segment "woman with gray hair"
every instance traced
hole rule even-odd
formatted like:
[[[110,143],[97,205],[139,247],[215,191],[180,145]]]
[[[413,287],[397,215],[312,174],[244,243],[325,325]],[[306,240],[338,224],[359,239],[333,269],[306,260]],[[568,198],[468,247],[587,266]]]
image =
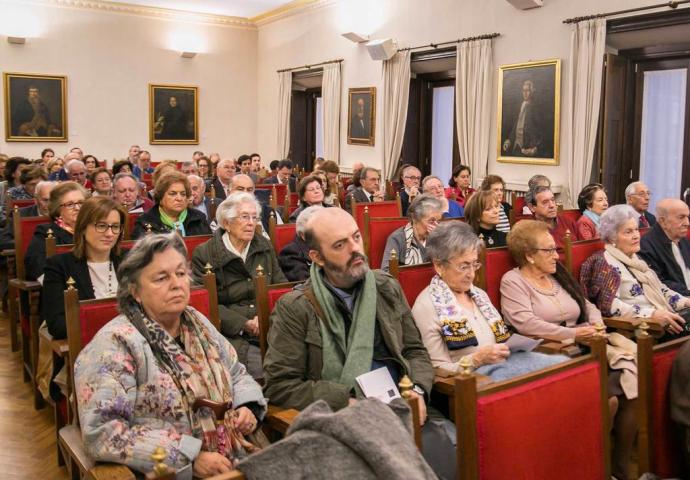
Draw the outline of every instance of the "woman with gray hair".
[[[252,193],[236,192],[227,197],[218,207],[216,213],[216,220],[219,227],[214,233],[211,239],[194,250],[192,260],[193,277],[198,283],[202,283],[206,265],[211,264],[216,276],[221,324],[221,332],[228,338],[235,348],[241,363],[245,364],[254,378],[263,378],[258,340],[259,328],[256,304],[256,297],[253,280],[258,266],[262,267],[267,284],[287,282],[287,280],[280,268],[276,255],[269,240],[255,230],[261,219],[261,206]]]
[[[580,275],[580,282],[588,299],[596,305],[604,316],[646,318],[662,325],[668,333],[677,334],[683,332],[685,321],[677,312],[690,306],[690,300],[669,288],[661,282],[656,274],[637,254],[640,249],[639,215],[630,205],[615,205],[607,210],[601,215],[599,229],[600,237],[605,243],[605,250],[595,254],[583,263]]]
[[[151,451],[160,446],[168,453],[164,463],[176,469],[176,479],[203,478],[230,471],[238,460],[258,449],[251,440],[259,421],[264,417],[267,404],[260,387],[245,370],[232,346],[201,313],[189,306],[190,284],[186,247],[177,234],[148,235],[138,242],[119,266],[118,304],[120,315],[103,327],[81,352],[75,363],[75,381],[82,434],[89,454],[97,461],[122,463],[139,472],[149,472],[152,468]],[[230,407],[219,419],[209,406],[197,407],[200,400],[226,403]]]
[[[429,233],[435,229],[443,217],[443,208],[442,201],[429,194],[425,194],[416,196],[409,206],[407,214],[410,221],[404,226],[394,231],[388,238],[385,247],[381,267],[383,271],[388,271],[391,251],[395,249],[400,265],[413,265],[429,261],[426,251],[426,243]]]
[[[429,285],[419,295],[412,309],[412,313],[434,367],[453,374],[460,371],[460,363],[465,358],[471,362],[480,374],[487,375],[497,381],[556,364],[567,359],[561,355],[547,355],[531,352],[517,352],[513,354],[505,343],[511,335],[508,327],[484,291],[473,285],[475,273],[481,266],[477,258],[482,244],[469,225],[461,222],[444,222],[430,234],[427,243],[427,250],[436,272]]]

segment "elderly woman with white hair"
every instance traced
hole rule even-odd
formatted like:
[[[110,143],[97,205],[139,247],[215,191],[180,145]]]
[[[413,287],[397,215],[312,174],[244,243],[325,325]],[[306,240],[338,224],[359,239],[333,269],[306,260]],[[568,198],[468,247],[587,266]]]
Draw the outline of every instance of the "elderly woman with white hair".
[[[389,271],[389,263],[392,250],[396,251],[400,265],[414,265],[430,261],[426,251],[426,243],[428,235],[438,226],[443,217],[443,201],[429,194],[424,194],[416,196],[408,208],[407,215],[410,221],[404,226],[399,228],[389,235],[385,247],[381,267],[384,271]]]
[[[304,234],[307,224],[310,219],[316,212],[325,207],[318,205],[314,205],[303,209],[296,219],[296,233],[293,241],[285,246],[280,252],[278,256],[279,264],[289,281],[304,281],[308,279],[310,275],[311,260],[309,256],[309,248],[304,239]]]
[[[637,254],[640,249],[639,214],[630,205],[616,205],[608,209],[601,215],[599,229],[600,237],[605,243],[605,250],[595,254],[584,262],[581,269],[580,282],[588,299],[594,303],[605,317],[619,317],[647,318],[662,325],[668,333],[677,334],[684,331],[685,320],[677,312],[690,306],[690,300],[669,288],[660,281],[657,275]]]
[[[216,221],[219,227],[210,240],[196,248],[193,253],[192,264],[194,280],[201,284],[207,263],[211,265],[216,276],[221,330],[224,336],[228,338],[237,351],[240,362],[246,365],[249,372],[257,379],[263,376],[258,345],[259,324],[257,314],[256,297],[253,280],[258,266],[262,267],[267,284],[287,282],[287,280],[280,267],[271,243],[255,230],[261,219],[261,205],[252,194],[244,192],[236,192],[227,197],[218,207],[216,213]]]

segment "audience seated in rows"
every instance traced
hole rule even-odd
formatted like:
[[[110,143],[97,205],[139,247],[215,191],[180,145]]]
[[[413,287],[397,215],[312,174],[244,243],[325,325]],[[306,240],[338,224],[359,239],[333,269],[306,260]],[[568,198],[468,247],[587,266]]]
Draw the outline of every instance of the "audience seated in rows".
[[[339,189],[338,178],[340,171],[338,164],[334,160],[323,161],[323,163],[317,173],[325,174],[326,179],[326,183],[324,191],[325,196],[324,200],[324,204],[331,206],[334,206],[336,198],[336,193]]]
[[[412,313],[434,367],[454,375],[461,371],[461,362],[466,356],[478,373],[499,381],[563,362],[568,357],[530,352],[511,352],[505,342],[511,335],[508,327],[484,291],[473,285],[475,273],[481,266],[477,256],[483,245],[469,225],[461,222],[443,222],[429,236],[427,246],[436,273],[429,285],[420,294],[415,302]]]
[[[216,176],[211,185],[215,191],[215,196],[221,199],[225,199],[229,193],[231,188],[230,184],[235,173],[235,161],[228,159],[224,159],[219,161],[215,169]]]
[[[464,214],[464,209],[457,201],[446,198],[442,181],[438,177],[430,175],[424,178],[422,182],[422,190],[424,194],[429,194],[440,200],[442,204],[443,218],[461,218]]]
[[[166,233],[170,231],[177,231],[183,236],[203,235],[212,233],[205,215],[201,212],[193,208],[189,208],[188,200],[191,196],[191,188],[187,176],[175,170],[163,174],[155,184],[155,205],[149,210],[137,218],[132,236],[134,238],[140,238],[148,232],[159,233]]]
[[[381,189],[380,174],[377,169],[370,167],[365,167],[360,170],[360,177],[359,181],[361,186],[355,188],[346,195],[344,208],[349,212],[351,211],[351,204],[353,198],[356,203],[363,203],[381,201],[385,200],[385,192]]]
[[[499,214],[499,221],[495,229],[506,233],[510,231],[510,220],[509,222],[510,211],[512,208],[510,204],[504,201],[505,183],[501,176],[489,174],[483,179],[480,187],[480,191],[491,191],[493,192],[500,207]]]
[[[452,175],[448,182],[449,188],[449,197],[454,199],[460,206],[464,208],[466,202],[476,190],[471,187],[471,171],[469,167],[465,165],[459,165],[453,170]]]
[[[70,151],[63,159],[64,168],[54,173],[49,176],[49,180],[54,181],[62,181],[73,180],[70,176],[68,167],[69,163],[73,160],[79,160],[81,163],[81,156],[78,152],[74,151]],[[84,170],[85,173],[85,167]]]
[[[381,264],[381,269],[388,272],[391,253],[395,249],[399,265],[414,265],[430,261],[426,249],[428,235],[437,227],[442,218],[442,205],[441,200],[428,194],[423,194],[415,197],[408,209],[407,215],[409,219],[407,225],[396,230],[388,237],[384,250],[383,258]]]
[[[287,184],[290,192],[297,192],[296,183],[296,178],[292,175],[293,169],[293,163],[289,160],[281,160],[278,165],[276,175],[269,177],[264,180],[264,184]]]
[[[655,215],[648,211],[649,203],[652,193],[647,186],[643,182],[637,181],[628,185],[625,190],[625,196],[627,204],[634,208],[635,211],[640,215],[639,220],[639,228],[644,228],[653,227],[657,222]]]
[[[658,221],[647,234],[642,237],[639,255],[658,276],[661,281],[671,289],[685,296],[690,296],[690,242],[687,238],[690,210],[685,202],[679,199],[665,199],[658,202],[656,206],[657,217]]]
[[[259,449],[245,437],[255,431],[266,412],[266,402],[260,386],[247,372],[230,344],[202,314],[190,306],[190,282],[187,270],[187,250],[177,234],[147,236],[138,243],[119,267],[118,300],[120,315],[103,327],[81,352],[75,363],[75,379],[80,423],[85,446],[95,461],[123,463],[138,472],[148,473],[152,467],[151,453],[159,446],[166,452],[165,464],[177,470],[177,478],[207,477],[232,470],[234,461]],[[210,407],[194,408],[197,399],[225,402],[232,406],[218,419]],[[128,448],[121,447],[124,439]]]
[[[197,282],[201,282],[207,263],[211,265],[216,276],[221,326],[221,331],[233,344],[241,363],[245,364],[254,378],[262,378],[262,371],[258,340],[259,329],[257,313],[256,296],[253,280],[258,266],[262,267],[267,284],[287,282],[280,268],[277,258],[270,241],[255,231],[261,215],[261,205],[250,192],[238,192],[230,195],[217,209],[216,218],[219,226],[211,239],[194,250],[192,260],[193,275]]]
[[[20,217],[49,216],[49,211],[50,193],[57,184],[57,182],[41,181],[35,186],[34,205],[27,206],[18,209]],[[10,249],[14,248],[14,225],[12,218],[14,212],[10,212],[7,224],[0,231],[0,249]]]
[[[153,201],[146,197],[142,197],[140,193],[140,185],[135,176],[130,173],[121,172],[114,176],[113,189],[113,198],[120,204],[130,213],[143,213],[150,210],[153,206]]]
[[[407,216],[408,207],[413,199],[422,192],[420,190],[420,185],[422,178],[421,171],[416,167],[412,165],[406,165],[401,168],[400,175],[400,180],[401,186],[399,192],[403,216]]]
[[[309,175],[300,181],[298,192],[299,202],[299,206],[295,211],[291,213],[289,219],[290,223],[294,223],[303,210],[311,206],[320,206],[327,207],[331,206],[324,203],[325,197],[321,179],[315,175]]]
[[[578,197],[578,207],[582,215],[576,222],[577,232],[577,237],[581,240],[599,239],[599,228],[600,218],[603,213],[608,207],[608,201],[606,193],[602,185],[598,183],[593,183],[584,187]]]
[[[213,198],[205,195],[206,185],[203,179],[197,175],[188,175],[188,180],[190,184],[191,194],[191,198],[190,207],[199,211],[204,214],[212,229],[215,218],[210,217],[212,210],[212,201],[217,206],[223,201],[218,198]]]
[[[537,187],[542,186],[546,187],[551,188],[551,183],[550,179],[546,176],[541,174],[535,174],[528,180],[527,191],[528,195],[530,191],[534,191]],[[522,215],[533,215],[532,211],[527,203],[527,194],[525,197],[525,204],[522,210]]]
[[[312,262],[309,256],[309,248],[304,239],[304,234],[307,224],[315,213],[325,207],[316,205],[304,209],[297,218],[296,223],[296,231],[294,240],[285,246],[279,253],[278,258],[280,267],[289,281],[304,281],[308,279]]]
[[[93,196],[101,196],[112,197],[112,178],[110,173],[105,167],[100,167],[93,170],[90,175],[89,179],[93,187]]]
[[[580,275],[580,281],[586,295],[606,317],[619,317],[650,318],[664,326],[668,334],[678,334],[684,331],[685,321],[677,312],[690,306],[690,299],[672,290],[662,283],[657,275],[642,258],[637,255],[640,249],[639,214],[629,205],[616,205],[611,207],[601,216],[600,227],[601,238],[605,243],[605,250],[592,256],[583,263]]]
[[[145,150],[141,150],[135,158],[130,160],[133,165],[132,169],[132,173],[141,180],[144,178],[144,175],[151,175],[155,169],[151,165],[151,154]]]
[[[498,230],[498,225],[500,221],[500,214],[502,208],[497,199],[495,193],[490,190],[481,190],[474,193],[466,203],[464,211],[465,220],[475,233],[483,240],[486,247],[491,248],[502,247],[506,245],[506,232]]]
[[[545,222],[548,226],[549,230],[555,241],[558,248],[563,248],[566,232],[570,232],[570,238],[574,241],[579,240],[577,233],[577,228],[574,221],[567,217],[558,215],[558,210],[554,195],[549,187],[541,186],[537,186],[534,190],[530,190],[526,197],[526,201],[536,220]]]
[[[11,200],[30,200],[34,198],[36,185],[41,181],[47,180],[47,176],[41,166],[37,165],[23,165],[19,170],[19,185],[8,189],[6,195]]]
[[[120,160],[115,162],[114,163],[112,169],[113,176],[117,176],[120,173],[127,173],[132,174],[134,168],[134,164],[128,160]]]
[[[87,175],[87,178],[91,176],[95,169],[99,167],[99,163],[97,158],[93,155],[88,154],[84,156],[81,160],[85,167]]]
[[[362,171],[362,169],[366,166],[361,162],[358,161],[353,163],[352,168],[352,182],[346,189],[346,194],[350,194],[352,191],[361,186],[361,181],[360,183]]]
[[[209,182],[213,176],[213,172],[212,172],[209,158],[205,156],[200,156],[197,161],[197,167],[198,171],[197,175],[202,178],[205,182]]]
[[[237,159],[237,168],[239,169],[239,173],[249,176],[256,185],[259,179],[257,174],[252,171],[252,165],[251,156],[244,154],[246,155],[240,155]]]
[[[263,199],[256,196],[256,191],[255,184],[248,175],[242,174],[237,174],[230,178],[229,191],[229,195],[239,192],[246,192],[252,194],[261,205],[260,217],[264,235],[268,240],[269,222],[272,213],[276,221],[276,224],[283,224],[282,217],[279,211],[271,208],[268,201],[268,195]]]

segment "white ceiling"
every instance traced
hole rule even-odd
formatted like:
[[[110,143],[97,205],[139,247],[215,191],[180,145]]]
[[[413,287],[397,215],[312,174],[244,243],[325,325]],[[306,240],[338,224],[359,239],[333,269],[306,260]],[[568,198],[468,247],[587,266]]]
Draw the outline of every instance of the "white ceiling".
[[[199,13],[251,18],[291,2],[287,0],[109,0],[118,3],[131,4],[150,7],[155,7]]]

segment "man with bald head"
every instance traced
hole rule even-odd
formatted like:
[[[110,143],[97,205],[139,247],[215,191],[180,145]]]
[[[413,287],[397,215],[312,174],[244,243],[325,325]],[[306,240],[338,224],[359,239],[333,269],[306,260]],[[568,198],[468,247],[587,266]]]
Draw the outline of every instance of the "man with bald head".
[[[641,238],[641,249],[639,254],[657,274],[662,282],[671,289],[686,296],[690,296],[690,242],[687,238],[690,222],[689,218],[690,210],[685,202],[679,199],[670,198],[659,201],[656,206],[658,222]]]
[[[645,228],[652,227],[657,223],[657,219],[652,213],[648,211],[650,199],[652,194],[648,187],[641,180],[630,184],[626,187],[625,192],[626,202],[630,205],[640,214],[639,223],[639,228]]]

